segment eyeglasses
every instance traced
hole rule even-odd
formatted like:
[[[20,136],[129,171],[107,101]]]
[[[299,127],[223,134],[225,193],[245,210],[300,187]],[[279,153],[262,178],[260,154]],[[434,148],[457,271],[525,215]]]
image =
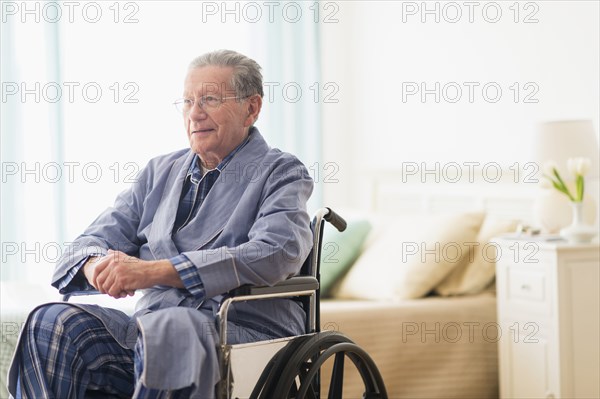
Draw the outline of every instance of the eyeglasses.
[[[177,111],[186,115],[192,110],[195,104],[197,104],[206,112],[212,111],[218,109],[226,100],[231,99],[237,99],[241,100],[249,97],[240,98],[235,96],[229,97],[225,97],[221,98],[211,95],[201,96],[198,100],[184,98],[177,100],[173,103],[177,110]]]

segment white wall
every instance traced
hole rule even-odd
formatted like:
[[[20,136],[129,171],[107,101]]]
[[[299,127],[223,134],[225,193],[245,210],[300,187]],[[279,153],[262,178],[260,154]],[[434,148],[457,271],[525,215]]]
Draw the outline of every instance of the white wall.
[[[324,142],[324,161],[339,164],[338,183],[324,183],[326,204],[366,207],[363,185],[357,183],[357,177],[368,176],[378,170],[400,169],[404,162],[426,162],[431,169],[435,164],[477,162],[483,166],[494,161],[506,169],[518,161],[521,166],[532,160],[534,132],[539,121],[568,119],[592,119],[598,135],[600,102],[599,83],[599,3],[589,1],[473,2],[471,18],[467,2],[359,2],[337,2],[336,23],[321,24],[323,81],[334,81],[339,87],[339,104],[323,104]],[[434,89],[436,81],[440,83],[439,103],[431,93],[422,98],[407,91],[424,83],[427,89]],[[462,87],[462,97],[454,103],[456,86]],[[493,102],[497,86],[503,90],[497,102]],[[475,88],[470,102],[468,85]],[[515,101],[516,83],[521,97]],[[481,88],[487,84],[487,98]],[[423,13],[424,7],[433,13]],[[518,22],[514,21],[518,7]]]

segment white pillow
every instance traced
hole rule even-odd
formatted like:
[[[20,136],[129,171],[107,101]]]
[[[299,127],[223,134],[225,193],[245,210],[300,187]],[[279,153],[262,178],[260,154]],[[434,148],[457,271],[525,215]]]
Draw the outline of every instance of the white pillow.
[[[477,238],[479,245],[475,247],[471,257],[472,261],[464,264],[456,268],[436,287],[435,291],[439,294],[445,296],[471,294],[475,294],[483,290],[494,280],[495,274],[496,247],[489,242],[492,238],[504,233],[514,232],[518,224],[517,220],[504,220],[491,217],[486,217]]]
[[[405,217],[394,220],[364,252],[357,260],[335,291],[334,296],[341,298],[396,300],[424,297],[455,268],[468,260],[469,248],[473,246],[484,216],[480,211],[447,216]]]

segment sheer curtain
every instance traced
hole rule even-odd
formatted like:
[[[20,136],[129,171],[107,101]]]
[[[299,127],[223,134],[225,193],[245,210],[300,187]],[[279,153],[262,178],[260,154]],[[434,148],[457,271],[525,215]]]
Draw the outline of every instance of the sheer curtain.
[[[64,226],[61,221],[64,216],[64,183],[60,177],[62,173],[60,163],[63,158],[62,102],[54,100],[56,95],[54,82],[60,81],[58,49],[58,26],[54,24],[43,24],[35,23],[28,26],[12,18],[6,18],[2,25],[2,101],[1,105],[2,191],[1,223],[2,237],[2,267],[0,273],[2,280],[18,280],[35,278],[40,273],[47,277],[46,266],[60,255],[64,238]]]
[[[13,8],[3,11],[2,38],[2,226],[2,282],[19,281],[47,285],[55,262],[70,240],[74,238],[135,179],[135,175],[151,157],[188,146],[182,121],[170,103],[180,96],[186,67],[194,56],[219,48],[234,49],[253,58],[262,65],[267,94],[257,126],[272,146],[294,153],[309,167],[316,168],[320,160],[320,114],[315,95],[319,82],[318,30],[308,8],[313,3],[281,3],[270,10],[263,3],[247,2],[79,2],[70,8],[63,3],[39,2],[37,6],[13,2]],[[311,207],[320,206],[320,192],[318,188],[313,196]]]

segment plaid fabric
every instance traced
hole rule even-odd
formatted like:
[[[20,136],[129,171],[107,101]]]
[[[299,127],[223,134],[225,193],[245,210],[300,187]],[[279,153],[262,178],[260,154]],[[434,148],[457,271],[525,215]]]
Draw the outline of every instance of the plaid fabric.
[[[186,289],[196,298],[202,300],[205,296],[205,292],[202,281],[196,268],[189,258],[183,254],[182,254],[170,259],[171,262],[177,271]]]
[[[134,351],[121,347],[108,332],[100,320],[80,308],[65,304],[51,304],[41,307],[33,312],[30,321],[26,324],[18,354],[19,376],[16,398],[57,398],[84,398],[86,391],[94,391],[97,397],[107,398],[112,397],[141,399],[184,398],[189,397],[192,387],[170,392],[146,388],[139,381],[143,368],[143,346],[139,339]]]
[[[55,304],[44,306],[33,312],[26,326],[17,352],[19,364],[19,378],[17,398],[83,398],[87,389],[96,390],[101,389],[105,392],[120,397],[132,397],[134,377],[133,351],[121,347],[108,332],[98,319],[78,308],[68,305]]]

